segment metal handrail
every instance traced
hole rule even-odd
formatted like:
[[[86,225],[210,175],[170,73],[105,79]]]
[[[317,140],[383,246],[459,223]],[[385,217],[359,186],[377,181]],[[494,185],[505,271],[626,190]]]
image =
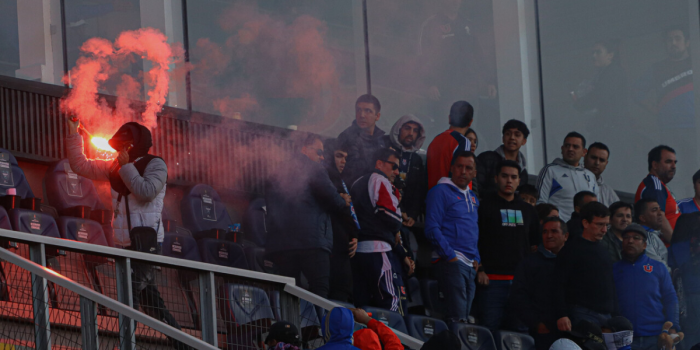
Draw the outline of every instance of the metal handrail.
[[[93,244],[58,238],[43,236],[20,232],[0,229],[0,238],[5,238],[14,241],[24,243],[41,243],[45,245],[92,255],[101,255],[113,258],[128,258],[142,262],[149,262],[155,265],[164,266],[177,269],[186,268],[206,272],[211,272],[239,277],[261,280],[270,283],[285,284],[295,285],[295,279],[293,278],[236,268],[227,267],[218,265],[164,256],[145,253]]]
[[[106,307],[133,320],[143,324],[174,339],[197,349],[217,350],[219,349],[182,331],[172,327],[141,312],[73,281],[51,270],[26,259],[3,248],[0,248],[0,259],[15,265],[51,282],[92,301],[98,304]]]

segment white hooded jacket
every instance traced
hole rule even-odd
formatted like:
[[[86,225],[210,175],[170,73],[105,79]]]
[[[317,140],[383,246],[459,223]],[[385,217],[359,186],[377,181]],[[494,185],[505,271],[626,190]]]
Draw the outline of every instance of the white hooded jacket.
[[[599,189],[595,175],[590,171],[582,167],[575,167],[570,165],[558,157],[551,163],[544,167],[540,172],[537,183],[537,188],[539,192],[539,198],[537,203],[549,203],[555,205],[559,211],[559,217],[565,221],[569,220],[574,209],[573,197],[579,192],[584,191],[589,191],[595,193],[599,198]]]

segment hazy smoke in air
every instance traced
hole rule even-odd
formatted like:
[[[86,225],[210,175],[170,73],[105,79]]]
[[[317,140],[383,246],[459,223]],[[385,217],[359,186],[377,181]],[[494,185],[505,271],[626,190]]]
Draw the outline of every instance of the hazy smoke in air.
[[[135,119],[153,130],[157,125],[157,115],[165,104],[169,86],[169,69],[178,54],[167,41],[167,37],[155,28],[142,28],[138,30],[122,32],[113,44],[106,39],[94,38],[87,40],[81,48],[83,56],[79,58],[76,65],[64,80],[72,85],[72,90],[61,102],[61,107],[64,112],[75,115],[87,126],[102,133],[112,133],[119,125]],[[101,84],[105,82],[111,74],[117,71],[115,65],[135,54],[152,63],[152,68],[144,74],[145,83],[149,88],[147,93],[148,97],[143,111],[135,109],[131,104],[141,96],[142,86],[134,77],[125,74],[116,90],[117,98],[114,111],[103,98],[99,98],[98,93]]]

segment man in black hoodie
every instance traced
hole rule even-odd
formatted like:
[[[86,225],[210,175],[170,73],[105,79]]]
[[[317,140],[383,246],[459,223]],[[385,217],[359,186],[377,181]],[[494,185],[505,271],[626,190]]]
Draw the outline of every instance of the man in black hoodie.
[[[592,192],[588,191],[582,191],[577,193],[574,197],[573,201],[574,205],[574,212],[572,212],[570,220],[566,223],[570,234],[573,238],[575,236],[577,237],[581,236],[583,229],[582,218],[580,212],[582,207],[589,203],[589,202],[598,201],[596,194]]]
[[[531,252],[531,246],[539,244],[539,220],[534,208],[515,195],[520,179],[521,167],[516,161],[503,160],[496,170],[495,180],[497,191],[486,195],[482,200],[479,209],[479,251],[482,264],[477,275],[477,281],[482,287],[477,290],[478,309],[483,325],[493,331],[504,329],[523,330],[512,314],[512,310],[507,310],[507,301],[517,265]]]
[[[329,299],[345,302],[350,302],[352,298],[352,275],[350,259],[354,256],[357,248],[357,236],[358,224],[353,219],[351,211],[355,208],[352,205],[341,213],[331,213],[331,219],[333,234],[333,247],[330,259],[331,270]],[[342,180],[341,175],[344,170],[349,146],[331,138],[324,142],[325,154],[324,164],[330,179],[340,194],[347,194],[348,188],[346,183]]]
[[[338,142],[349,144],[347,163],[342,177],[348,186],[352,186],[355,181],[362,176],[370,172],[374,169],[374,156],[377,150],[385,147],[383,139],[385,132],[376,126],[376,122],[380,119],[381,113],[380,114],[381,106],[379,101],[374,95],[366,94],[361,96],[356,100],[355,109],[355,120],[352,125],[342,132],[338,137]]]
[[[266,250],[267,258],[275,263],[281,274],[290,277],[299,278],[302,271],[308,280],[310,292],[326,298],[329,292],[330,254],[333,244],[333,235],[329,213],[343,213],[350,204],[350,196],[346,194],[339,194],[331,182],[325,169],[320,163],[324,158],[323,143],[317,135],[311,135],[303,143],[300,154],[293,154],[266,183],[265,196],[267,207],[266,223],[268,228],[268,235],[266,241]]]
[[[527,162],[524,154],[520,151],[521,147],[525,145],[530,132],[527,126],[524,122],[513,119],[505,123],[502,129],[502,138],[503,144],[493,151],[487,151],[480,154],[477,159],[477,181],[480,192],[482,196],[489,191],[496,192],[496,186],[494,180],[498,166],[502,160],[511,160],[516,162],[521,166],[520,185],[526,185],[528,182]]]

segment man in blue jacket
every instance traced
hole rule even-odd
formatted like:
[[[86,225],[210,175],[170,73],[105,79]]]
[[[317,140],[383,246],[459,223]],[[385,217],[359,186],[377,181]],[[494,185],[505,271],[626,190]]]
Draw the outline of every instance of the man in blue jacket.
[[[478,227],[478,212],[479,202],[475,195],[468,187],[469,183],[473,180],[476,160],[474,154],[468,151],[464,151],[456,154],[451,167],[451,178],[444,177],[429,191],[426,203],[425,235],[431,243],[434,249],[433,255],[437,261],[438,282],[439,288],[444,294],[447,308],[446,317],[447,322],[458,322],[468,318],[475,293],[475,285],[476,269],[481,260],[478,249],[479,232]]]
[[[678,299],[672,283],[672,280],[664,264],[648,257],[645,253],[649,233],[640,225],[631,224],[623,232],[622,260],[614,264],[613,270],[620,314],[630,320],[634,326],[634,339],[632,345],[632,350],[656,350],[658,338],[666,321],[672,322],[674,326],[669,332],[674,334],[678,330],[679,318]]]

